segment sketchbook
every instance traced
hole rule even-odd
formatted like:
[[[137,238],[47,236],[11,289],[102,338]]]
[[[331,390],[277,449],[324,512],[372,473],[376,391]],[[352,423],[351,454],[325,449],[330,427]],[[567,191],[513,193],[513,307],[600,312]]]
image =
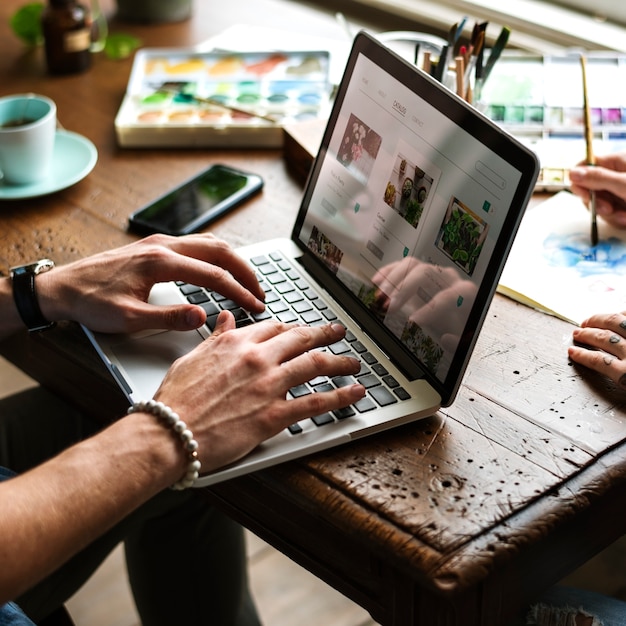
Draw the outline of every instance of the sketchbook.
[[[577,325],[595,313],[626,311],[626,232],[612,227],[599,218],[598,222],[599,242],[594,248],[590,240],[590,214],[578,197],[566,191],[561,191],[545,201],[527,210],[501,277],[498,291],[508,297]]]

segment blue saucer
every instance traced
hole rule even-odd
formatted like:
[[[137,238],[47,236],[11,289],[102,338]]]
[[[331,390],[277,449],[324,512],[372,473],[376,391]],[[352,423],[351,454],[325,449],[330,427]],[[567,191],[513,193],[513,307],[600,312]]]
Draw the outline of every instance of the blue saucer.
[[[51,174],[45,180],[30,184],[20,185],[13,185],[3,184],[0,179],[0,200],[9,199],[22,199],[31,198],[48,194],[64,189],[83,179],[95,166],[97,159],[97,151],[93,143],[81,135],[73,132],[57,129],[55,141]]]

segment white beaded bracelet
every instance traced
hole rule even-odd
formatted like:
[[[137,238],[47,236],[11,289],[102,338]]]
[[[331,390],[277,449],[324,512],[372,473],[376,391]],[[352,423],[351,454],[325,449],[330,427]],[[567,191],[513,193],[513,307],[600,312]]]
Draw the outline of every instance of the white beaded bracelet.
[[[180,419],[179,415],[166,405],[152,399],[147,401],[135,402],[128,410],[128,414],[139,412],[149,413],[160,419],[176,433],[182,441],[184,449],[188,453],[190,461],[185,474],[182,478],[171,486],[171,489],[178,490],[183,490],[192,486],[195,481],[198,477],[201,466],[197,453],[198,443],[193,437],[192,431],[188,429],[186,423]]]

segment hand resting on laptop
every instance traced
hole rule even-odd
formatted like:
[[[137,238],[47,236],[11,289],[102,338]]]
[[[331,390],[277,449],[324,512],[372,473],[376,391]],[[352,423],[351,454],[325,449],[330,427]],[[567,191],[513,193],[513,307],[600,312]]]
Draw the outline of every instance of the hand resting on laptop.
[[[254,270],[223,241],[210,234],[200,234],[185,237],[151,236],[132,244],[60,267],[37,278],[37,292],[43,314],[48,319],[71,319],[99,332],[131,332],[151,328],[182,330],[189,330],[202,326],[206,317],[202,308],[193,304],[159,307],[147,304],[148,294],[155,283],[177,280],[209,286],[254,312],[264,311],[263,292],[255,276]]]
[[[242,457],[260,443],[300,419],[355,403],[365,394],[362,385],[356,384],[287,401],[287,390],[318,375],[337,376],[354,374],[360,369],[357,360],[313,349],[342,340],[346,329],[339,324],[310,327],[267,321],[236,330],[232,313],[223,310],[213,334],[197,348],[174,363],[155,397],[177,413],[191,432],[187,438],[150,410],[138,410],[30,471],[0,484],[0,548],[5,566],[0,573],[0,604],[17,597],[154,495],[186,476],[191,462],[187,439],[195,439],[202,471],[209,471]],[[215,288],[248,309],[263,311],[263,293],[252,270],[225,243],[209,235],[194,235],[182,238],[156,236],[37,275],[35,280],[41,312],[51,321],[67,319],[83,322],[101,331],[119,332],[158,327],[190,330],[204,323],[205,310],[189,303],[167,307],[148,306],[145,301],[154,282],[181,280]],[[13,300],[10,278],[0,279],[0,325],[5,336],[24,328]],[[46,520],[46,532],[41,534],[41,520]]]

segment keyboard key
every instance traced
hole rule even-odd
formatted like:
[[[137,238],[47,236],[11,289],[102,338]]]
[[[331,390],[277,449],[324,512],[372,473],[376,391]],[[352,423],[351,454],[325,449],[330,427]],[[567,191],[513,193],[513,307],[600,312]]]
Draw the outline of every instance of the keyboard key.
[[[260,266],[269,263],[269,261],[265,255],[260,255],[251,258],[250,261],[254,266]]]
[[[336,389],[335,388],[331,383],[327,382],[326,383],[320,384],[316,386],[315,387],[315,392],[326,392],[333,391]]]
[[[353,405],[358,412],[363,413],[370,411],[376,408],[376,405],[372,399],[366,396]]]
[[[260,313],[256,313],[252,315],[252,319],[254,319],[254,321],[259,322],[264,320],[269,319],[273,316],[271,314],[266,308],[266,310]]]
[[[312,306],[308,301],[300,301],[293,303],[293,308],[296,313],[301,314],[311,310]]]
[[[316,426],[321,426],[329,424],[335,421],[331,413],[327,413],[312,417],[311,419]]]
[[[321,316],[317,312],[313,311],[309,311],[302,313],[301,317],[303,321],[307,324],[312,324],[321,320]]]
[[[332,379],[332,383],[338,388],[349,386],[355,383],[355,379],[351,376],[338,376]]]
[[[368,365],[372,365],[376,363],[377,363],[377,361],[376,357],[369,352],[366,352],[361,355],[361,357]]]
[[[335,343],[328,346],[331,352],[336,355],[345,354],[350,351],[350,346],[344,341],[340,341]]]
[[[259,267],[259,271],[263,276],[267,276],[278,273],[278,268],[274,265],[270,263],[265,264]]]
[[[361,354],[367,351],[367,349],[362,342],[358,341],[354,341],[352,344],[352,349],[356,352]]]
[[[302,310],[310,310],[312,307],[312,305],[305,301],[303,295],[298,291],[294,290],[284,294],[284,299],[287,303],[291,304],[300,303],[304,303],[302,304],[308,308]]]
[[[355,410],[350,407],[344,407],[344,408],[333,411],[333,415],[340,420],[345,419],[351,417],[355,415]]]
[[[220,303],[221,308],[224,309],[233,311],[241,307],[234,301],[229,299],[226,299],[221,302]]]
[[[382,377],[388,374],[388,370],[381,364],[380,363],[376,363],[372,368],[376,374]]]
[[[393,388],[398,387],[399,383],[392,375],[388,374],[388,375],[382,377],[383,381],[388,387]]]
[[[378,386],[369,390],[369,393],[380,406],[386,406],[397,403],[397,399],[386,387],[382,386]]]
[[[201,287],[200,287],[196,285],[185,283],[184,283],[179,286],[180,291],[183,295],[187,295],[201,291]]]
[[[269,292],[266,288],[265,293],[265,304],[267,305],[277,301],[281,299],[280,298],[279,294],[272,290],[270,291]]]
[[[243,309],[239,307],[236,308],[231,310],[231,311],[235,318],[235,321],[238,322],[246,320],[250,320],[250,318],[247,312]]]
[[[295,281],[301,280],[301,278],[300,274],[291,268],[283,270],[287,276],[290,280]]]
[[[272,313],[276,315],[284,312],[289,310],[289,306],[281,300],[278,300],[271,303],[267,307]]]
[[[361,367],[360,371],[355,375],[358,377],[372,373],[368,366],[365,363],[361,362]]]
[[[202,291],[198,291],[187,296],[187,300],[192,304],[201,304],[209,301],[209,297],[206,293]]]
[[[300,397],[311,394],[312,393],[309,387],[305,384],[301,384],[291,388],[289,392],[293,398]]]
[[[303,431],[302,427],[297,423],[294,423],[288,427],[289,432],[294,435],[302,433]]]
[[[280,322],[285,323],[293,323],[299,320],[298,316],[294,313],[291,311],[287,311],[277,315],[277,318]]]
[[[208,315],[205,324],[212,332],[215,328],[216,324],[218,315]]]
[[[267,277],[268,282],[272,285],[276,285],[282,282],[285,282],[286,280],[285,276],[281,273],[277,272],[276,274],[273,274]]]
[[[212,302],[209,301],[202,304],[201,303],[202,308],[206,311],[207,316],[216,315],[218,314],[220,310],[216,304]]]
[[[393,390],[395,394],[399,399],[404,401],[410,399],[410,395],[404,388],[400,387],[397,388]]]
[[[280,283],[276,285],[276,291],[280,294],[285,294],[289,292],[293,292],[295,288],[291,282],[286,281]]]
[[[359,380],[357,381],[367,389],[375,387],[381,385],[380,379],[373,374],[368,374],[357,379]]]
[[[313,386],[314,387],[318,385],[323,384],[328,382],[328,378],[325,376],[318,376],[309,381],[309,385]]]

